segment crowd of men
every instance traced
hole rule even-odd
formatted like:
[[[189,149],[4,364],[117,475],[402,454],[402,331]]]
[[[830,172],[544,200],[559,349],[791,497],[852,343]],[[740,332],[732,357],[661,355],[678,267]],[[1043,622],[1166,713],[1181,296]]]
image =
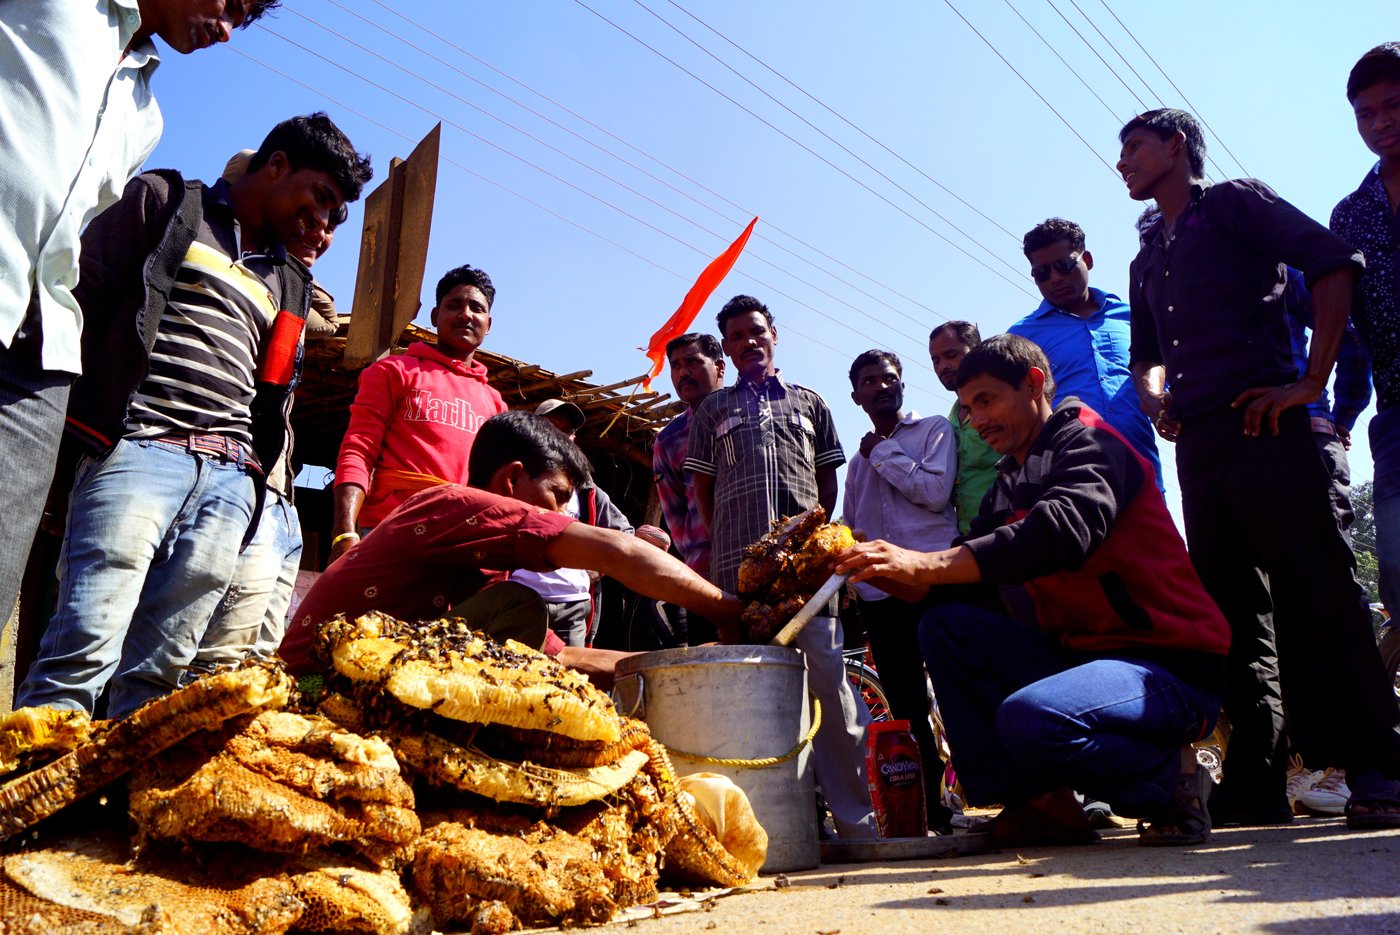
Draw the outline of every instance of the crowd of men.
[[[948,415],[920,416],[905,406],[902,362],[890,351],[868,350],[850,364],[851,399],[872,425],[848,460],[826,400],[779,371],[775,315],[756,297],[736,295],[717,314],[717,334],[684,334],[666,347],[675,393],[687,408],[657,436],[653,466],[668,533],[631,523],[598,487],[574,438],[587,418],[564,399],[512,413],[474,357],[490,330],[495,287],[484,271],[461,265],[439,279],[430,320],[438,336],[364,370],[336,468],[330,566],[287,622],[300,547],[289,418],[305,342],[335,332],[335,306],[310,273],[372,174],[369,161],[324,113],[284,119],[210,185],[166,169],[136,175],[162,131],[151,85],[157,35],[180,54],[225,41],[278,0],[99,0],[95,5],[7,4],[0,33],[0,124],[27,130],[0,138],[0,196],[10,209],[0,231],[0,499],[10,529],[0,545],[0,608],[11,609],[51,483],[67,507],[55,611],[15,702],[123,715],[214,665],[276,652],[296,671],[311,667],[313,628],[330,615],[375,609],[409,618],[462,614],[606,680],[618,654],[593,648],[599,575],[685,610],[681,631],[690,643],[739,640],[738,570],[743,550],[778,518],[821,506],[864,538],[842,557],[894,715],[911,720],[924,760],[930,830],[947,831],[951,814],[937,799],[943,764],[929,724],[931,682],[968,801],[1005,806],[991,830],[1003,844],[1080,842],[1094,837],[1081,797],[1139,819],[1143,845],[1199,844],[1215,824],[1290,821],[1289,748],[1334,777],[1330,788],[1354,829],[1400,827],[1400,713],[1376,648],[1349,541],[1348,440],[1374,379],[1378,410],[1370,425],[1381,598],[1400,608],[1400,42],[1377,46],[1355,64],[1346,86],[1361,138],[1380,161],[1323,227],[1255,179],[1205,183],[1202,130],[1183,110],[1149,110],[1122,127],[1118,171],[1144,211],[1125,301],[1088,283],[1094,262],[1079,225],[1054,217],[1026,233],[1023,253],[1044,301],[1005,333],[983,341],[975,323],[950,320],[930,332],[930,364],[958,401]],[[869,712],[845,680],[842,622],[834,601],[797,638],[824,715],[814,748],[815,775],[842,838],[875,834],[864,757]],[[1191,748],[1212,731],[1222,711],[1233,729],[1218,791]],[[1185,538],[1166,512],[1156,436],[1175,443]],[[840,510],[837,469],[848,463]]]

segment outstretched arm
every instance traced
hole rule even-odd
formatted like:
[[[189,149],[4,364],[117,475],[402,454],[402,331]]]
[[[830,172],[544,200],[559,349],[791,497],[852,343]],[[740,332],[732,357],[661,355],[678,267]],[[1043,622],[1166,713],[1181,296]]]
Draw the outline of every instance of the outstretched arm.
[[[737,635],[737,625],[744,605],[735,598],[726,594],[670,555],[630,535],[573,522],[545,548],[545,557],[557,567],[584,568],[610,576],[629,588],[651,598],[680,605],[714,622],[723,638]]]
[[[930,587],[938,585],[973,583],[981,580],[981,571],[971,550],[963,546],[935,552],[921,552],[904,549],[882,540],[858,543],[840,556],[835,571],[849,575],[852,582],[866,582],[897,598],[912,601],[923,599]]]

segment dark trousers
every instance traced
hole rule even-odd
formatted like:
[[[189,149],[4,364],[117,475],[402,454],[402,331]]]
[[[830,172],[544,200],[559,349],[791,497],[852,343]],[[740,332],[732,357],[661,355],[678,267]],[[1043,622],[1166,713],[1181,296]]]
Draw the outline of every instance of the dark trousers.
[[[1335,759],[1331,749],[1329,724],[1323,719],[1316,700],[1309,697],[1307,681],[1293,678],[1291,673],[1286,670],[1281,673],[1288,742],[1292,752],[1300,756],[1311,770],[1334,765]],[[1350,499],[1351,487],[1349,464],[1345,449],[1338,435],[1314,430],[1313,438],[1329,479],[1328,495],[1334,515],[1345,537],[1350,545],[1350,528],[1356,516]]]
[[[36,323],[33,314],[9,348],[0,347],[0,473],[4,479],[0,487],[0,516],[4,517],[5,529],[0,538],[0,626],[9,618],[17,599],[31,547],[48,497],[61,437],[73,375],[40,369]]]
[[[951,817],[951,811],[940,801],[940,783],[944,768],[930,720],[932,705],[918,640],[918,627],[926,606],[891,598],[875,601],[860,600],[859,605],[875,666],[893,718],[909,721],[920,751],[929,827],[934,828],[945,826]]]
[[[1224,408],[1186,420],[1176,450],[1188,546],[1195,569],[1231,625],[1232,641],[1222,704],[1233,726],[1223,782],[1243,796],[1282,796],[1284,764],[1279,668],[1288,670],[1290,681],[1304,683],[1311,715],[1327,723],[1338,765],[1354,770],[1375,766],[1400,776],[1400,716],[1393,691],[1384,675],[1361,590],[1356,581],[1354,556],[1343,538],[1328,495],[1329,478],[1318,453],[1305,410],[1295,407],[1280,417],[1280,435],[1244,436],[1243,411]]]

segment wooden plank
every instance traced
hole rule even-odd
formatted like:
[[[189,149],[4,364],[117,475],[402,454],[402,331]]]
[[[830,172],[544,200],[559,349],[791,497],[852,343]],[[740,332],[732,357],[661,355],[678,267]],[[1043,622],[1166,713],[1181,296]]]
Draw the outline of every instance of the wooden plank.
[[[359,267],[343,359],[345,369],[362,368],[385,354],[417,314],[426,258],[437,172],[440,124],[421,141],[407,161],[392,159],[388,178],[366,198]]]
[[[356,284],[342,363],[348,370],[362,367],[378,358],[382,350],[375,347],[386,284],[387,243],[390,239],[390,212],[392,196],[392,185],[380,184],[366,199]]]
[[[441,130],[440,122],[418,145],[410,155],[404,167],[404,188],[401,221],[399,231],[399,257],[392,343],[414,319],[421,305],[420,299],[429,244],[438,168]]]

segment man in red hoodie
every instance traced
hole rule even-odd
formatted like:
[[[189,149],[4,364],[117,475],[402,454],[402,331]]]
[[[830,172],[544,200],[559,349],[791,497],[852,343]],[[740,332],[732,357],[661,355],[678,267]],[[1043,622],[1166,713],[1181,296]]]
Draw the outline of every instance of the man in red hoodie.
[[[361,528],[373,527],[413,493],[442,483],[467,484],[469,455],[482,422],[508,409],[499,393],[487,383],[487,368],[473,358],[490,329],[495,289],[487,273],[466,265],[451,270],[439,280],[431,321],[438,334],[437,346],[415,341],[404,354],[383,359],[364,369],[336,465],[335,512],[330,556],[333,561],[359,541]]]
[[[1210,781],[1189,744],[1210,733],[1216,718],[1230,633],[1224,617],[1206,593],[1155,484],[1154,467],[1097,413],[1071,396],[1052,408],[1054,384],[1044,352],[1017,335],[999,335],[968,353],[959,366],[956,389],[977,433],[1000,454],[998,476],[967,538],[950,549],[917,553],[880,541],[857,544],[836,567],[904,599],[919,599],[931,586],[974,583],[1024,585],[1034,603],[1035,621],[1014,621],[962,603],[933,606],[919,624],[920,643],[970,805],[1004,804],[991,829],[998,846],[1081,843],[1095,838],[1071,788],[1108,802],[1117,814],[1142,817],[1139,842],[1149,845],[1201,844],[1211,830],[1205,802]]]

